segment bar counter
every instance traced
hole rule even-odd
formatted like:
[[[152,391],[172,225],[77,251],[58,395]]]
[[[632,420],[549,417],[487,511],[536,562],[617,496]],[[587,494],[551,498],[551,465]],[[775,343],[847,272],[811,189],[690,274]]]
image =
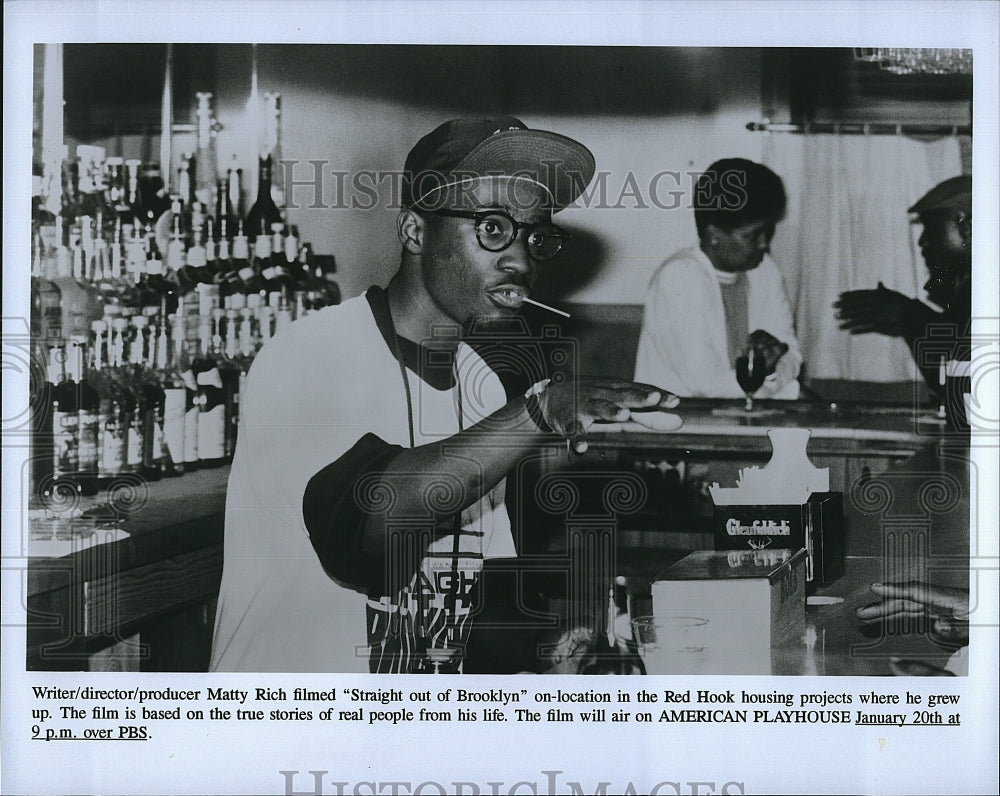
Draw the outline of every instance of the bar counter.
[[[869,475],[864,483],[876,491],[884,479],[891,484],[893,506],[844,505],[851,520],[847,574],[821,594],[846,598],[843,604],[809,607],[809,619],[816,625],[811,664],[797,641],[776,666],[776,673],[885,674],[885,655],[859,655],[856,646],[872,642],[860,632],[852,616],[872,581],[898,578],[899,570],[890,547],[905,537],[920,577],[937,577],[936,567],[951,570],[953,585],[968,584],[969,469],[967,459],[942,457],[933,442],[941,427],[927,435],[910,413],[878,407],[836,407],[799,404],[781,406],[782,413],[745,417],[731,411],[743,403],[684,401],[681,410],[686,426],[672,435],[629,431],[592,434],[590,452],[577,458],[560,451],[542,457],[542,477],[554,477],[588,492],[596,466],[603,478],[635,478],[644,457],[679,456],[716,465],[766,461],[771,452],[765,431],[776,424],[812,427],[810,453],[817,465],[846,460],[850,465],[830,474],[841,481],[833,488],[849,489],[854,482],[843,480],[862,463]],[[228,466],[138,485],[123,501],[133,506],[122,526],[128,537],[58,557],[29,558],[24,586],[28,609],[27,660],[28,669],[198,671],[206,668],[222,565],[223,522]],[[522,558],[501,564],[501,569],[545,570],[570,591],[582,587],[573,568],[592,554],[573,552],[598,532],[603,551],[614,550],[609,567],[632,582],[647,580],[689,550],[711,547],[704,522],[684,534],[683,516],[661,523],[655,499],[651,510],[594,515],[582,505],[546,515],[557,539],[536,550],[521,548]],[[957,504],[928,508],[923,489],[938,470],[960,494]],[[532,539],[537,530],[523,494],[520,508],[512,502],[512,518],[522,541]],[[484,585],[505,588],[498,572],[486,572]],[[525,580],[521,572],[512,595],[522,595]],[[538,626],[538,615],[527,618],[527,626]],[[26,514],[22,538],[29,537]]]
[[[28,669],[198,671],[206,668],[221,572],[225,497],[229,467],[202,470],[149,483],[133,478],[94,498],[82,498],[76,510],[96,509],[108,500],[120,508],[130,507],[125,520],[112,524],[129,532],[127,537],[57,557],[29,558],[26,586],[28,612],[27,661]]]

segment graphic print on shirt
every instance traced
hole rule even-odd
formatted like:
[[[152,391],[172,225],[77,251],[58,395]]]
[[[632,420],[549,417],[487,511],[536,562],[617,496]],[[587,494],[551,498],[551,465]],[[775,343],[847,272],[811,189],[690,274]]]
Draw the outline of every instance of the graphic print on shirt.
[[[452,552],[428,552],[406,586],[391,595],[370,596],[367,603],[367,621],[370,656],[369,666],[372,673],[453,673],[461,671],[462,654],[471,626],[473,588],[482,566],[482,555],[456,551]],[[460,536],[478,535],[459,531]]]

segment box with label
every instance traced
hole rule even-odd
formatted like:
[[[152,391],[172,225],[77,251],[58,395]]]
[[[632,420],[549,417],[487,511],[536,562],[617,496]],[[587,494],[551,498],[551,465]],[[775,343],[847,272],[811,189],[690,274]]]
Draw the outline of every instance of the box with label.
[[[805,615],[805,576],[806,552],[783,549],[748,550],[697,551],[688,555],[658,575],[651,588],[653,616],[657,618],[675,616],[707,618],[702,671],[707,674],[771,674],[772,646],[793,633],[803,631]]]
[[[714,511],[714,541],[716,550],[761,550],[778,549],[797,550],[803,547],[807,552],[806,571],[807,591],[812,594],[816,587],[828,583],[842,575],[844,570],[843,504],[841,492],[812,493],[805,504],[748,504],[716,505]]]

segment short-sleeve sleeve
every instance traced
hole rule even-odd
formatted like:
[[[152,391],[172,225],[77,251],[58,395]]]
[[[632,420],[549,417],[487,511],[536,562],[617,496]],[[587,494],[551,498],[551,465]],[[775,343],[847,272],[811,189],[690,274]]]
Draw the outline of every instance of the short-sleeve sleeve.
[[[325,571],[336,580],[366,591],[379,591],[385,578],[383,557],[366,555],[363,545],[363,534],[369,515],[358,487],[383,472],[394,457],[404,450],[399,446],[390,444],[369,432],[339,458],[316,473],[308,482],[303,497],[303,518],[313,547]]]

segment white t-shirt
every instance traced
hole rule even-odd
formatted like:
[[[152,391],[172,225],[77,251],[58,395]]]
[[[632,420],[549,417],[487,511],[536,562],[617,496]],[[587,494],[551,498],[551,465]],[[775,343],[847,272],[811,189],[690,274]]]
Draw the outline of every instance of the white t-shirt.
[[[651,280],[637,351],[635,381],[658,385],[684,397],[709,397],[730,398],[743,397],[728,350],[725,312],[719,280],[710,260],[699,248],[694,247],[676,252],[662,264]],[[786,354],[797,378],[802,359],[781,274],[773,260],[766,255],[758,267],[747,272],[747,316],[749,331],[762,329],[790,347]],[[776,394],[777,398],[798,398],[798,380],[792,380]]]
[[[227,494],[224,563],[210,667],[211,671],[369,672],[368,594],[337,581],[324,571],[303,521],[303,495],[310,478],[343,455],[363,436],[371,432],[389,444],[410,447],[407,401],[398,361],[380,333],[366,298],[359,297],[294,322],[264,346],[250,370],[242,399],[239,435]],[[461,404],[465,429],[506,404],[506,397],[498,378],[472,349],[462,344],[457,351],[457,386],[437,391],[408,369],[416,446],[454,435],[460,430],[457,408]],[[474,578],[484,556],[512,556],[514,551],[502,483],[461,513],[460,568]],[[433,583],[443,560],[428,554],[423,561],[421,577]],[[453,551],[455,536],[438,538],[431,551]],[[443,598],[431,594],[431,610]]]

